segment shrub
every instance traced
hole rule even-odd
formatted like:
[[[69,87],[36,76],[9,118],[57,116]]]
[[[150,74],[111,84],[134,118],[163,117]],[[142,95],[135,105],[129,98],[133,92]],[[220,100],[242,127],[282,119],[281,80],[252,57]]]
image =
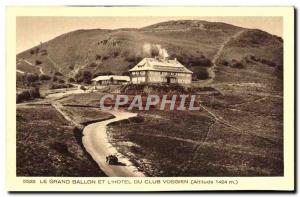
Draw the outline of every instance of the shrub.
[[[86,90],[87,90],[85,86],[80,86],[80,89],[85,91]]]
[[[58,76],[63,76],[63,74],[57,71],[56,73],[55,71],[55,75]]]
[[[35,87],[33,88],[29,88],[31,89],[25,90],[23,91],[18,94],[17,93],[16,102],[19,103],[25,101],[31,100],[35,98],[40,98],[40,95],[39,88]]]
[[[212,66],[212,62],[204,56],[203,55],[199,57],[190,57],[187,63],[187,65],[194,67],[195,66],[208,67]]]
[[[224,66],[229,66],[229,62],[225,60],[221,60],[223,61],[220,61],[220,64]]]
[[[30,95],[28,90],[24,90],[26,91],[22,91],[21,93],[17,94],[16,101],[18,103],[25,101],[27,101],[31,99]]]
[[[85,70],[80,70],[75,76],[75,78],[76,82],[80,83],[83,82],[89,84],[91,83],[92,75],[93,74],[89,71]]]
[[[93,62],[89,64],[89,67],[97,67],[97,64]]]
[[[69,68],[71,70],[75,69],[74,68],[74,65],[70,65]]]
[[[108,58],[108,56],[104,56],[103,55],[102,60],[107,60]]]
[[[244,68],[244,65],[239,61],[233,61],[231,65],[232,68]]]
[[[74,78],[70,78],[69,77],[68,82],[73,83],[75,82]]]
[[[26,75],[26,80],[28,83],[32,83],[38,81],[39,79],[39,75],[35,73],[30,73]]]
[[[240,62],[236,63],[235,63],[231,66],[234,68],[244,68],[244,65]]]
[[[50,80],[52,78],[50,76],[43,74],[39,76],[40,80]]]
[[[57,82],[61,83],[65,83],[66,82],[62,79],[61,79]]]
[[[57,76],[54,75],[52,78],[52,81],[55,82],[58,80]]]
[[[38,60],[35,60],[35,65],[39,65],[42,64],[42,61]]]
[[[40,94],[39,89],[38,87],[34,87],[34,88],[29,89],[29,93],[32,99],[33,98],[40,98]]]
[[[32,55],[36,52],[32,49],[30,51],[31,56]]]
[[[209,74],[206,69],[205,70],[201,70],[195,73],[197,79],[204,80],[204,79],[208,79],[209,78]]]
[[[95,59],[97,60],[101,60],[101,55],[97,54],[96,53]]]
[[[129,71],[125,71],[121,74],[124,76],[130,76],[130,72]]]

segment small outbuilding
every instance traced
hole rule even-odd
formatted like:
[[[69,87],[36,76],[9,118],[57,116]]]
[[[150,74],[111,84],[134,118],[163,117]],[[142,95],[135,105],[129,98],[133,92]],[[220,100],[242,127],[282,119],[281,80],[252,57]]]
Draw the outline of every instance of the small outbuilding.
[[[99,76],[93,79],[92,80],[93,83],[96,88],[97,85],[101,86],[108,85],[114,85],[125,84],[129,82],[130,82],[130,77],[128,76],[109,75],[104,75],[106,76]]]

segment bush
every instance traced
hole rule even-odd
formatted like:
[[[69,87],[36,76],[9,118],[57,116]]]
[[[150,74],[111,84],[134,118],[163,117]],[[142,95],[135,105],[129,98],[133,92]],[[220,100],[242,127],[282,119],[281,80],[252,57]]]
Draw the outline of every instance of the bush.
[[[75,69],[74,68],[74,65],[70,65],[69,68],[71,70]]]
[[[36,88],[31,88],[27,90],[22,91],[21,93],[17,94],[16,101],[18,103],[25,101],[31,100],[35,98],[40,98],[40,95],[39,88],[35,87]]]
[[[233,59],[231,65],[232,68],[244,68],[245,66],[239,61]]]
[[[102,60],[107,60],[108,58],[108,56],[104,56],[103,55]]]
[[[75,78],[76,82],[81,83],[83,82],[89,84],[91,83],[92,75],[93,74],[89,71],[85,70],[80,70],[75,76]]]
[[[57,76],[53,76],[52,81],[55,82],[58,80]]]
[[[193,80],[197,79],[204,80],[209,78],[209,74],[206,69],[205,70],[201,70],[193,74]]]
[[[31,56],[32,55],[36,52],[32,49],[30,51]]]
[[[89,64],[89,67],[97,67],[97,64],[93,62]]]
[[[62,79],[61,79],[57,82],[61,83],[65,83],[66,82]]]
[[[85,86],[80,86],[80,89],[85,91],[86,90],[87,90]]]
[[[213,65],[211,61],[204,56],[203,55],[199,57],[190,57],[187,63],[187,65],[193,67],[198,66],[205,67],[209,67]]]
[[[40,80],[50,80],[52,78],[50,76],[43,74],[39,76]]]
[[[224,60],[220,61],[220,64],[224,66],[229,66],[230,65],[228,61]]]
[[[26,91],[22,91],[21,93],[17,94],[16,101],[18,103],[25,101],[31,100],[31,98],[28,90],[24,90]]]
[[[55,71],[55,75],[58,76],[63,76],[63,74],[57,71],[56,73]]]
[[[238,63],[233,63],[232,66],[234,68],[244,68],[244,65],[240,62],[236,62]]]
[[[97,54],[96,53],[95,59],[97,60],[101,60],[101,55]]]
[[[39,75],[35,73],[30,73],[26,75],[26,80],[28,83],[32,83],[38,81],[39,79]]]
[[[122,76],[130,76],[130,72],[128,71],[126,71],[122,73]]]
[[[69,78],[68,81],[70,83],[74,83],[75,82],[74,78]]]
[[[35,60],[35,65],[39,65],[42,64],[42,61],[38,60]]]

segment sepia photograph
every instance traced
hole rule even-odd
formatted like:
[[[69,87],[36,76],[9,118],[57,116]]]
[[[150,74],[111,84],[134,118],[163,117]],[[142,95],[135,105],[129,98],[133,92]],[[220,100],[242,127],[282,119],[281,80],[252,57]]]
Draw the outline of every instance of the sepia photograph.
[[[49,16],[15,16],[15,82],[16,86],[15,137],[15,175],[26,181],[34,181],[33,177],[51,177],[54,182],[56,177],[102,177],[166,177],[170,178],[191,177],[222,178],[229,177],[283,177],[287,175],[284,148],[286,135],[284,135],[284,72],[289,65],[284,64],[285,43],[284,16],[218,16],[213,16],[171,16],[125,16]],[[227,184],[236,184],[232,181]]]

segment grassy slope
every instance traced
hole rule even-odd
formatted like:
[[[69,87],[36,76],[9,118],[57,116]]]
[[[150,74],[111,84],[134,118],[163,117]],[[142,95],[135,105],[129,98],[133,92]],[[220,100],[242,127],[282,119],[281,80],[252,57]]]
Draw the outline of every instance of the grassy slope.
[[[52,73],[58,70],[67,76],[73,76],[79,68],[86,68],[92,71],[110,71],[118,73],[125,71],[136,63],[132,59],[143,56],[142,52],[142,48],[145,43],[159,44],[166,48],[171,56],[180,58],[183,62],[187,62],[190,57],[199,57],[202,55],[210,59],[214,54],[219,46],[226,38],[231,36],[241,28],[220,23],[210,23],[203,21],[172,21],[165,24],[159,24],[141,29],[124,29],[111,31],[98,29],[90,30],[80,30],[68,33],[42,44],[39,48],[47,50],[48,55],[35,54],[31,56],[30,49],[21,53],[16,57],[27,59],[34,63],[37,58],[43,62],[42,66],[46,73]],[[88,67],[92,63],[97,63],[98,67]],[[96,61],[96,55],[102,57]],[[69,67],[75,67],[70,69]]]
[[[84,150],[81,146],[81,132],[72,126],[52,107],[37,107],[17,107],[17,176],[105,176],[104,174]]]
[[[111,141],[121,153],[128,156],[134,164],[150,176],[268,176],[283,175],[283,160],[282,105],[282,99],[264,87],[222,84],[216,88],[221,89],[222,94],[200,96],[200,101],[206,108],[219,117],[223,118],[229,125],[214,121],[214,117],[202,109],[198,112],[164,112],[158,111],[142,112],[138,113],[145,118],[145,122],[116,125],[110,126],[108,133]],[[78,105],[97,106],[100,98],[103,93],[97,92],[69,96],[61,100],[64,105]]]
[[[142,123],[131,123],[111,126],[109,130],[110,138],[111,142],[117,147],[122,154],[126,155],[143,171],[150,176],[274,176],[283,174],[282,133],[282,104],[280,100],[269,98],[258,100],[261,97],[248,95],[241,96],[237,94],[230,94],[230,96],[219,95],[214,97],[210,96],[201,99],[203,104],[208,109],[216,115],[226,121],[228,125],[217,121],[203,109],[199,112],[169,112],[153,111],[140,113],[146,120]]]

